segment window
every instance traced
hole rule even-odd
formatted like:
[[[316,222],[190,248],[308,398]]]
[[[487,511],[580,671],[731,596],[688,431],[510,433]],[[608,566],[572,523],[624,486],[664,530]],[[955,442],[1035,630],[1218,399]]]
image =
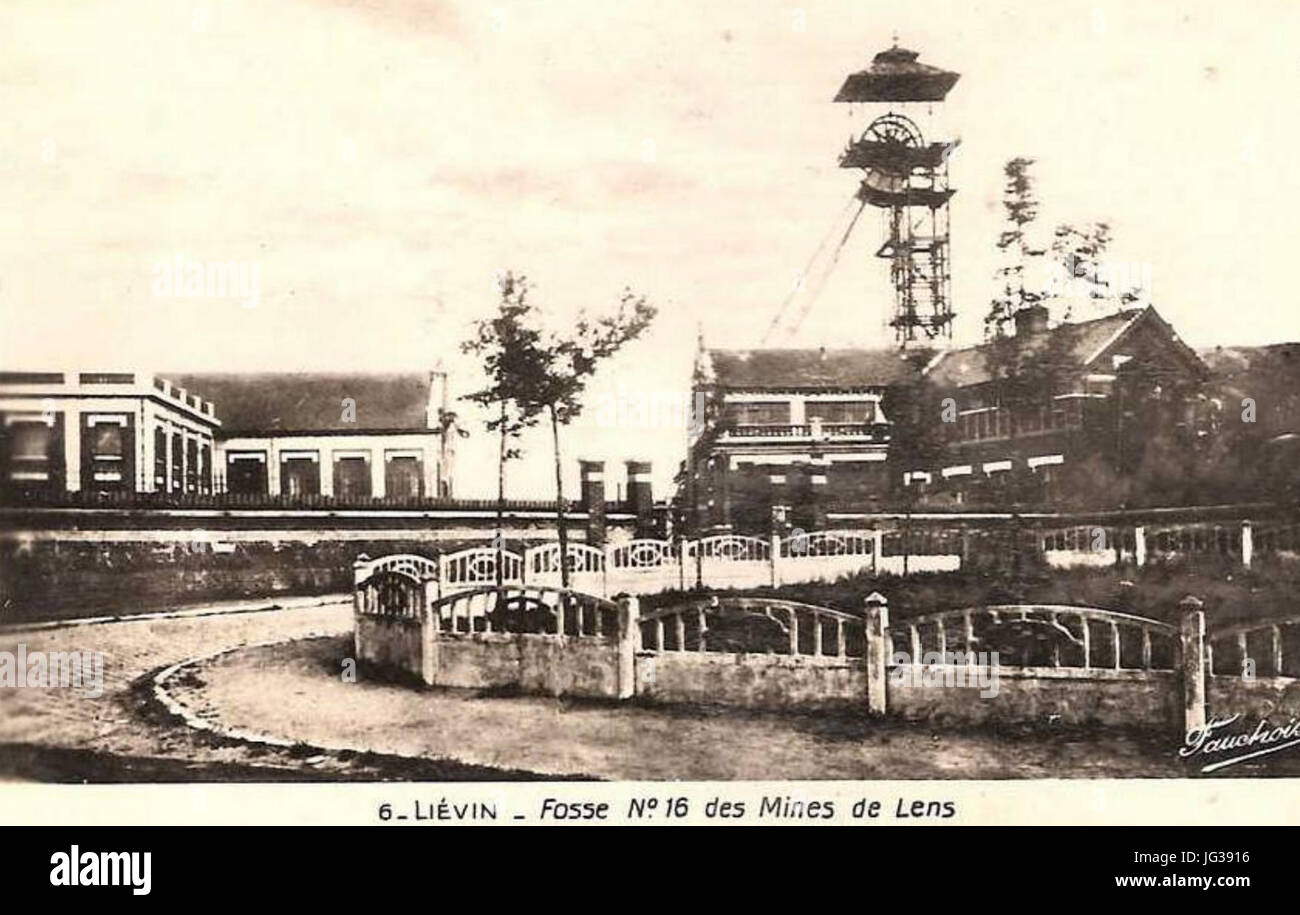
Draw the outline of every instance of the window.
[[[112,423],[99,423],[92,427],[92,458],[97,461],[122,461],[124,454],[124,429],[119,425]]]
[[[385,496],[400,498],[419,498],[423,496],[423,463],[420,457],[413,455],[395,455],[390,453],[385,456]]]
[[[88,491],[106,491],[134,489],[135,473],[133,454],[132,417],[126,414],[82,414],[82,489]]]
[[[281,469],[281,494],[294,497],[313,496],[319,495],[320,487],[319,458],[316,452],[282,456]]]
[[[341,456],[334,459],[334,495],[339,498],[368,498],[372,495],[370,466],[368,458],[364,456]]]
[[[181,491],[183,484],[183,447],[182,436],[178,433],[174,433],[171,438],[170,460],[171,464],[170,484],[169,491]]]
[[[185,477],[185,492],[190,493],[198,492],[199,471],[198,442],[193,438],[185,440],[185,449],[186,470]]]
[[[826,423],[840,423],[863,424],[870,422],[874,417],[874,403],[867,401],[808,401],[804,409],[808,422],[817,417]]]
[[[53,436],[53,426],[47,426],[43,421],[16,423],[9,428],[10,452],[10,459],[20,461],[46,461],[50,456],[50,448]]]
[[[160,427],[155,429],[154,436],[154,482],[156,491],[163,492],[167,491],[167,437],[165,429]]]
[[[265,495],[267,490],[266,456],[264,452],[228,452],[227,457],[227,468],[226,475],[228,492],[240,495]]]
[[[735,403],[727,405],[727,415],[735,425],[767,424],[780,425],[790,425],[790,405],[786,402],[771,402],[769,403]]]
[[[12,420],[6,423],[0,433],[0,467],[4,468],[3,480],[25,488],[53,488],[63,486],[59,470],[62,461],[61,416],[56,416],[52,424],[39,418]]]
[[[199,491],[205,493],[210,493],[212,489],[212,449],[210,443],[200,441],[198,450],[199,464],[199,473],[198,477]]]

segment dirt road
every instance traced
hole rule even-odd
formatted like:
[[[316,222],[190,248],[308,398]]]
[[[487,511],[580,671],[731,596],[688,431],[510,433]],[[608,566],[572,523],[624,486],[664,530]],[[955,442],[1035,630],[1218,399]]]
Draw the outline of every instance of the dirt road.
[[[159,711],[150,700],[149,674],[179,661],[242,645],[343,633],[352,628],[349,600],[324,598],[290,609],[136,620],[54,628],[15,629],[0,633],[0,652],[101,652],[103,657],[103,694],[90,699],[81,690],[62,688],[0,688],[0,779],[57,782],[102,782],[238,780],[254,781],[418,778],[501,779],[501,771],[438,761],[420,764],[373,755],[322,755],[302,746],[280,751],[249,747],[195,732]],[[245,601],[228,609],[247,608]]]

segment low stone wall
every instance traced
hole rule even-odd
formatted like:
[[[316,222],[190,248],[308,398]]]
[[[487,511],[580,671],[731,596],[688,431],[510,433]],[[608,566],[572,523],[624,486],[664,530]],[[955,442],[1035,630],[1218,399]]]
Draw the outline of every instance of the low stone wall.
[[[472,635],[439,633],[437,648],[437,671],[434,677],[435,685],[475,689],[497,688],[518,685],[520,676],[521,656],[519,637],[514,635],[481,633]]]
[[[866,661],[857,659],[779,655],[681,651],[677,652],[639,652],[636,658],[636,694],[651,701],[670,703],[705,703],[774,710],[804,709],[813,710],[865,708],[867,688]]]
[[[428,682],[430,674],[426,653],[426,628],[418,618],[410,618],[356,614],[354,636],[356,658],[364,665],[405,672]]]
[[[1171,671],[1082,670],[1063,668],[999,668],[996,695],[982,696],[979,685],[950,686],[938,684],[960,673],[972,684],[974,670],[941,666],[908,671],[891,665],[886,684],[888,711],[900,717],[966,724],[1050,723],[1174,729],[1182,727],[1183,693],[1180,673]],[[910,682],[900,682],[904,673],[911,674]]]
[[[524,692],[604,698],[619,698],[619,647],[614,639],[582,637],[578,638],[541,635],[521,636],[519,686]]]
[[[625,699],[640,696],[651,702],[717,704],[768,710],[862,709],[873,715],[891,714],[905,719],[974,724],[1051,724],[1132,727],[1184,733],[1204,727],[1208,715],[1300,715],[1300,679],[1276,676],[1251,679],[1208,676],[1210,647],[1201,602],[1192,596],[1182,602],[1179,626],[1096,607],[1005,605],[943,612],[901,624],[910,651],[898,651],[889,626],[887,600],[876,592],[867,597],[861,618],[840,610],[760,597],[709,597],[654,611],[642,620],[637,597],[622,597],[616,605],[593,596],[546,587],[489,589],[434,599],[436,579],[417,580],[390,569],[372,573],[358,588],[355,607],[358,658],[411,673],[431,685],[468,688],[516,687],[527,693]],[[996,684],[987,658],[971,647],[988,636],[985,614],[1012,637],[1056,633],[1068,638],[1049,651],[1050,667],[1034,660],[996,666]],[[531,602],[532,610],[551,608],[553,633],[475,631],[516,624]],[[1274,668],[1281,670],[1282,643],[1272,622]],[[1061,659],[1077,644],[1083,661]],[[948,652],[968,656],[970,664],[953,664]],[[1126,652],[1124,627],[1139,640]],[[770,643],[761,653],[753,650],[753,638]],[[910,663],[908,659],[937,657],[939,663]],[[1250,638],[1229,630],[1215,638]],[[1061,617],[1084,624],[1073,631]],[[1013,641],[1009,650],[1029,658]],[[545,595],[565,602],[545,604]]]
[[[1207,717],[1223,717],[1241,713],[1245,718],[1256,719],[1268,718],[1282,724],[1291,717],[1300,718],[1300,680],[1290,677],[1257,677],[1250,682],[1239,676],[1213,676],[1207,678],[1206,691]]]
[[[528,693],[606,698],[617,698],[619,694],[619,652],[617,642],[611,639],[533,634],[483,633],[437,633],[437,666],[431,684],[438,686],[469,688],[491,688],[515,686]]]

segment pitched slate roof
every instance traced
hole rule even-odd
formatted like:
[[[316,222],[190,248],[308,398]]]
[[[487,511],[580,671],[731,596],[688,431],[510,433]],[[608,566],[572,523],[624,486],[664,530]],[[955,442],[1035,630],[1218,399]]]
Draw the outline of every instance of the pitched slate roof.
[[[1066,337],[1064,351],[1070,354],[1080,368],[1085,366],[1098,356],[1111,342],[1115,341],[1149,313],[1154,315],[1153,309],[1132,309],[1092,320],[1060,325],[1054,328],[1011,338],[1010,342],[1015,346],[1026,347],[1032,352],[1041,349],[1053,338]],[[994,376],[989,356],[996,344],[982,344],[974,346],[951,350],[941,355],[927,370],[927,377],[940,387],[961,387],[985,383],[992,380]]]
[[[247,374],[174,374],[165,376],[214,403],[217,417],[223,421],[225,436],[247,433],[404,431],[427,431],[427,412],[431,382],[428,373],[382,374],[285,373],[251,373]],[[355,422],[343,422],[344,398],[355,400]]]
[[[732,350],[710,349],[705,354],[711,365],[713,378],[720,387],[735,389],[775,389],[829,387],[853,388],[886,386],[915,378],[918,370],[897,350],[837,349],[770,349]]]

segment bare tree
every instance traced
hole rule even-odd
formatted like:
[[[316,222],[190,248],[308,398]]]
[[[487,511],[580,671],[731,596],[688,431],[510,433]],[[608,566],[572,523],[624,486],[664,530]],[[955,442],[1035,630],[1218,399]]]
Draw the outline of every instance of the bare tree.
[[[526,277],[507,272],[499,283],[500,298],[495,316],[475,321],[473,337],[462,344],[462,351],[480,357],[489,382],[487,386],[461,398],[481,405],[491,411],[485,423],[486,430],[498,434],[498,474],[495,575],[497,585],[501,586],[506,467],[507,463],[520,457],[522,453],[514,444],[528,428],[535,426],[540,418],[540,410],[520,387],[530,377],[540,377],[540,369],[533,362],[539,355],[541,333],[527,323],[531,308],[528,297],[530,287]]]
[[[508,273],[502,283],[502,298],[496,317],[476,323],[476,336],[464,345],[465,351],[481,355],[491,384],[467,398],[498,410],[487,426],[500,434],[499,505],[504,499],[504,462],[518,456],[518,450],[507,446],[508,439],[516,438],[547,415],[552,435],[561,577],[562,587],[569,586],[568,537],[563,486],[560,429],[580,414],[586,385],[601,363],[647,329],[657,310],[627,289],[614,313],[592,319],[580,312],[570,335],[542,331],[539,311],[527,297],[531,288],[526,279]]]
[[[519,380],[528,393],[528,409],[548,413],[552,436],[557,505],[557,531],[559,540],[562,587],[569,587],[568,543],[563,487],[560,427],[569,423],[581,413],[583,396],[587,384],[602,361],[614,355],[627,343],[639,337],[650,325],[658,311],[644,299],[626,288],[614,313],[592,319],[580,312],[571,336],[551,335],[523,365],[530,369],[536,367],[539,373]]]
[[[1044,295],[1026,284],[1026,274],[1032,261],[1044,255],[1044,250],[1030,245],[1028,228],[1038,217],[1038,202],[1030,169],[1034,159],[1018,157],[1008,161],[1003,169],[1006,180],[1002,201],[1007,223],[995,244],[1004,254],[1004,263],[995,273],[1001,285],[1000,293],[992,301],[985,319],[985,335],[987,339],[1002,338],[1018,310],[1041,301]]]

